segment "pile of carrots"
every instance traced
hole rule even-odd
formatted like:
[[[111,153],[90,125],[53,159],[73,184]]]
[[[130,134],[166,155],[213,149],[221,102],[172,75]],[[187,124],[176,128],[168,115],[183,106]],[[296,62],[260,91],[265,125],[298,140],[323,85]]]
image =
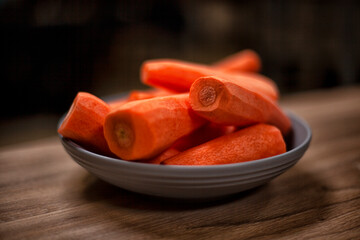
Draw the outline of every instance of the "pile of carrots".
[[[105,155],[131,161],[137,161],[145,163],[171,165],[209,165],[235,163],[249,161],[273,156],[286,152],[286,145],[284,139],[291,129],[291,122],[278,105],[279,93],[277,86],[272,80],[258,73],[261,67],[261,60],[257,53],[251,50],[244,50],[210,65],[205,65],[169,59],[162,59],[145,61],[140,69],[141,81],[152,88],[148,90],[134,90],[125,98],[117,99],[107,103],[90,93],[79,92],[58,131],[65,138],[69,138],[90,150]]]

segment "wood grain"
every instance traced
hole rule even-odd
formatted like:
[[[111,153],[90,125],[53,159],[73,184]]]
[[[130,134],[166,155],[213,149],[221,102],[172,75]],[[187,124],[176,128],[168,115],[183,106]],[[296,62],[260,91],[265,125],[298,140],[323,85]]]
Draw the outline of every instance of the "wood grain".
[[[301,93],[283,97],[282,105],[306,119],[313,129],[313,139],[309,150],[297,165],[265,186],[217,201],[204,203],[183,202],[149,197],[129,192],[108,184],[93,177],[69,158],[56,137],[0,148],[0,239],[260,239],[360,239],[360,87],[336,89]]]

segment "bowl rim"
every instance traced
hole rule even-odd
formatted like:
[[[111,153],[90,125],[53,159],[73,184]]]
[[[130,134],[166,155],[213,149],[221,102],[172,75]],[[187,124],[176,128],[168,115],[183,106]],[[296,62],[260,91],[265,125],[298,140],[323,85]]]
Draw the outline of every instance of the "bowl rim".
[[[129,161],[118,158],[109,157],[96,153],[90,151],[85,149],[73,141],[64,137],[58,133],[58,135],[62,143],[73,150],[79,154],[107,162],[112,164],[119,165],[126,167],[136,167],[143,170],[148,171],[192,171],[197,171],[220,170],[224,171],[238,167],[254,167],[258,165],[263,165],[270,161],[277,159],[281,159],[285,158],[289,155],[295,154],[305,148],[310,144],[312,137],[312,132],[310,127],[306,121],[289,110],[285,109],[286,115],[290,118],[292,123],[295,121],[299,123],[305,130],[305,138],[299,145],[284,153],[274,156],[255,160],[246,162],[212,165],[170,165],[152,164],[133,161]],[[59,128],[62,122],[66,115],[66,112],[60,119],[58,123],[57,129]]]

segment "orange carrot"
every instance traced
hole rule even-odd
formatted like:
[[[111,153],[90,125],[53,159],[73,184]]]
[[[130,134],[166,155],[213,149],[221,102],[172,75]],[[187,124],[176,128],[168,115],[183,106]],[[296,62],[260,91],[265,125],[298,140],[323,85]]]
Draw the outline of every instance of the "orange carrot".
[[[259,72],[261,68],[261,60],[258,54],[252,50],[248,49],[244,50],[229,56],[213,64],[212,67],[219,70],[227,72],[235,72],[233,73],[242,72]]]
[[[157,156],[151,159],[141,160],[141,162],[148,163],[159,164],[163,161],[178,154],[183,151],[201,144],[221,136],[234,132],[237,129],[233,126],[224,126],[211,123],[207,123],[209,124],[204,125],[188,135],[185,136],[176,141],[173,145]]]
[[[195,81],[190,90],[190,102],[191,106],[196,113],[212,122],[220,124],[241,126],[245,126],[257,123],[267,123],[272,124],[278,127],[285,136],[288,133],[291,127],[291,123],[287,116],[283,112],[277,104],[267,98],[256,92],[252,91],[241,85],[231,79],[224,79],[210,76],[208,77],[202,77]]]
[[[286,152],[286,146],[280,131],[276,127],[265,124],[257,124],[218,138],[187,150],[163,161],[162,164],[169,165],[210,165],[236,163],[249,161],[274,156]]]
[[[155,97],[168,96],[174,94],[174,92],[166,91],[168,90],[158,89],[150,89],[146,90],[134,90],[130,92],[128,99],[130,101],[138,100],[149,99]]]
[[[111,111],[106,117],[104,127],[104,134],[111,151],[119,157],[126,160],[134,160],[151,158],[157,155],[172,145],[178,139],[190,133],[206,123],[206,121],[194,113],[191,108],[189,102],[188,94],[179,94],[175,95],[167,96],[129,102],[118,108]]]
[[[216,76],[229,79],[238,82],[250,90],[257,92],[275,101],[278,99],[278,89],[273,81],[259,74],[253,73],[245,73],[231,74],[216,70],[207,66],[198,64],[166,59],[164,60],[151,60],[147,61],[142,65],[141,72],[141,78],[142,82],[148,85],[162,88],[178,92],[188,92],[194,81],[200,77],[207,76]]]
[[[178,149],[171,147],[161,153],[157,156],[151,159],[147,160],[141,160],[140,162],[146,163],[159,164],[165,160],[176,155],[180,153],[180,151]]]
[[[174,143],[172,147],[178,150],[183,151],[201,144],[221,136],[234,132],[237,129],[233,126],[230,126],[220,125],[213,123],[209,123],[189,134],[181,138]]]
[[[112,109],[117,108],[130,101],[147,99],[155,97],[164,96],[175,94],[172,92],[160,89],[149,89],[147,90],[134,90],[130,91],[129,95],[126,97],[121,98],[113,100],[107,103],[109,104],[109,105]]]
[[[109,105],[111,109],[117,108],[128,102],[130,100],[127,98],[119,98],[121,99],[116,99],[109,102],[108,101],[108,105]]]
[[[103,130],[103,125],[105,120],[105,116],[110,112],[110,108],[108,104],[103,101],[95,96],[89,93],[83,92],[79,92],[73,102],[66,116],[58,130],[58,133],[62,135],[64,138],[68,138],[73,140],[83,146],[96,151],[104,154],[111,155],[111,153],[104,137]]]

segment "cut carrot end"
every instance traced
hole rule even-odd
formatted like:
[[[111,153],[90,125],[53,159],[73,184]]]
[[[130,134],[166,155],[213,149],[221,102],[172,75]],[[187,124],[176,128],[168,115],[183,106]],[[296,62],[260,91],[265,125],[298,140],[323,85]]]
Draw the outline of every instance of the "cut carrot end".
[[[114,131],[117,139],[118,145],[121,147],[128,148],[132,146],[134,139],[134,135],[133,131],[129,125],[125,123],[121,122],[117,122],[114,128]]]
[[[198,95],[199,101],[203,106],[207,106],[211,105],[215,102],[217,95],[216,90],[211,86],[205,86],[199,91]]]
[[[190,90],[189,96],[192,109],[196,111],[200,109],[206,108],[208,110],[212,109],[216,107],[221,98],[224,94],[223,92],[225,88],[223,82],[219,81],[214,77],[210,76],[201,77],[195,81]]]

